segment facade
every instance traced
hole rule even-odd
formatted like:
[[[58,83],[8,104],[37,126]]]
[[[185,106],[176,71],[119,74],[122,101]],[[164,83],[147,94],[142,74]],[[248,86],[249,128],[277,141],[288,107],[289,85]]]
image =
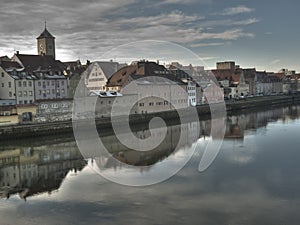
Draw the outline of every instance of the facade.
[[[89,63],[89,61],[88,60],[86,65],[82,65],[79,59],[78,61],[63,62],[63,63],[66,67],[66,73],[68,77],[68,93],[67,98],[72,99],[74,98],[75,92],[78,85],[81,79],[81,75],[83,74],[87,67]]]
[[[7,61],[5,62],[1,62],[0,68],[1,78],[1,83],[0,98],[8,100],[15,100],[15,104],[30,104],[34,103],[35,99],[34,92],[34,77],[27,73],[27,72],[21,65],[16,62]]]
[[[91,63],[85,72],[85,83],[88,90],[93,91],[106,91],[106,86],[107,80],[111,77],[113,73],[117,72],[123,65],[122,65],[117,62],[110,61],[108,62],[103,62],[97,61],[99,62],[95,62]]]
[[[11,75],[6,72],[6,67],[2,65],[0,65],[1,88],[0,89],[0,99],[5,100],[16,100],[15,80]]]
[[[290,89],[290,80],[288,79],[286,79],[286,84],[288,85],[285,85],[284,79],[278,77],[278,76],[271,74],[266,73],[265,71],[261,72],[257,71],[256,73],[255,80],[255,89],[254,94],[257,95],[267,95],[283,93],[288,93]]]
[[[188,81],[187,84],[188,101],[188,106],[196,106],[197,104],[197,98],[200,99],[201,99],[200,94],[198,97],[197,92],[197,83],[194,81]]]
[[[213,82],[211,82],[204,90],[204,103],[209,103],[209,104],[213,103],[217,103],[225,101],[224,100],[224,92],[223,88],[221,88]]]
[[[233,61],[230,61],[226,62],[217,62],[216,67],[217,65],[217,70],[229,70],[234,71],[236,68],[235,62]]]
[[[176,62],[176,63],[173,62],[168,68],[171,73],[175,76],[182,81],[187,84],[188,100],[188,106],[194,106],[202,104],[202,99],[203,97],[202,92],[203,94],[202,89],[199,84],[199,83],[196,82],[196,78],[199,78],[201,74],[204,70],[204,67],[194,67],[191,65],[185,67],[180,64]]]
[[[24,104],[30,104],[34,103],[35,99],[34,90],[34,81],[32,77],[31,76],[23,77],[22,76],[15,80],[16,92],[16,103],[21,105]]]
[[[36,100],[57,99],[62,99],[67,98],[68,93],[67,92],[67,81],[65,77],[57,75],[53,76],[46,75],[40,79],[36,80],[34,84],[35,88],[35,98]]]

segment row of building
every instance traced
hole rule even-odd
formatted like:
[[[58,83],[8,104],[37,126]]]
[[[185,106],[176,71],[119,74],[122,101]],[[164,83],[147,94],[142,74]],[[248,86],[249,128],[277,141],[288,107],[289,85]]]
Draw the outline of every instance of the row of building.
[[[113,102],[121,102],[125,105],[132,104],[132,113],[140,113],[138,114],[157,112],[189,107],[207,103],[213,103],[222,101],[226,98],[233,99],[255,95],[266,95],[296,93],[300,91],[300,74],[284,69],[276,73],[270,73],[263,71],[258,71],[254,68],[248,69],[242,69],[233,62],[218,62],[215,70],[207,71],[201,66],[184,66],[177,62],[164,66],[157,62],[151,62],[144,60],[133,62],[129,65],[111,61],[98,61],[82,65],[80,61],[64,62],[55,59],[55,38],[46,28],[37,39],[37,55],[29,55],[21,54],[17,51],[11,58],[5,56],[0,58],[0,107],[0,116],[9,115],[19,111],[15,108],[35,105],[45,101],[59,101],[73,98],[81,79],[84,87],[79,87],[83,92],[84,97],[92,95],[96,95],[100,98],[99,115],[106,116],[111,108]]]
[[[237,65],[233,62],[218,62],[215,70],[212,70],[212,72],[218,81],[220,86],[224,88],[224,96],[231,99],[250,96],[263,96],[283,94],[288,94],[300,92],[300,74],[298,74],[294,71],[290,71],[287,69],[283,69],[276,73],[263,71],[258,71],[254,68],[250,68],[244,69]]]
[[[72,97],[72,88],[74,81],[79,79],[81,73],[85,70],[85,66],[81,65],[80,61],[70,62],[63,62],[55,59],[55,37],[53,37],[46,28],[44,30],[37,39],[37,46],[38,54],[34,55],[20,54],[18,50],[10,59],[6,56],[0,57],[0,105],[21,105],[32,104],[40,100],[55,99],[64,99]]]

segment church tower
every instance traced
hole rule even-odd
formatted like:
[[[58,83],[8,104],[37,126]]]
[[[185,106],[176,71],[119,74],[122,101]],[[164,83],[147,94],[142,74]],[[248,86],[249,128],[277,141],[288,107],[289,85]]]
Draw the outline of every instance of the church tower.
[[[48,32],[46,25],[46,21],[45,24],[45,28],[43,32],[41,33],[39,37],[37,37],[37,45],[38,55],[49,55],[53,57],[55,60],[55,37],[51,35],[49,31]]]

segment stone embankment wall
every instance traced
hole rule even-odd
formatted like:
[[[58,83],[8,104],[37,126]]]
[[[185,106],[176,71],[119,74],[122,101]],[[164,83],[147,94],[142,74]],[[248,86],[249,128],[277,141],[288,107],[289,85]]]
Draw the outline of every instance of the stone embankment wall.
[[[23,124],[7,126],[0,126],[0,140],[21,138],[28,137],[43,136],[45,135],[71,133],[73,131],[72,122],[72,113],[73,101],[69,100],[65,100],[54,103],[55,102],[41,102],[38,106],[36,116],[31,124]],[[229,114],[232,112],[247,111],[260,108],[289,105],[300,103],[300,95],[296,95],[294,96],[276,96],[264,97],[242,100],[235,102],[230,102],[226,103],[226,109]],[[154,117],[160,117],[167,121],[170,123],[174,123],[174,121],[178,121],[178,113],[175,111],[167,111],[158,113],[142,115],[138,114],[134,114],[130,116],[130,123],[136,126],[147,124]],[[102,116],[96,119],[96,125],[103,130],[104,129],[111,128],[111,121],[108,116],[104,117]],[[197,109],[199,116],[209,117],[210,113],[210,109],[209,105],[199,105]],[[91,121],[83,117],[81,122],[83,125]],[[188,119],[189,116],[189,111],[186,109],[185,114]],[[122,122],[123,120],[122,116],[117,118]]]

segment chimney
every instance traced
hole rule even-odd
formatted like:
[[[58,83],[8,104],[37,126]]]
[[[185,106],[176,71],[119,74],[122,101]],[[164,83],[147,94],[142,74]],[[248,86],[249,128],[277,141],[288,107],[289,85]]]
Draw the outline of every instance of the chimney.
[[[19,51],[16,51],[16,54],[19,55]]]

